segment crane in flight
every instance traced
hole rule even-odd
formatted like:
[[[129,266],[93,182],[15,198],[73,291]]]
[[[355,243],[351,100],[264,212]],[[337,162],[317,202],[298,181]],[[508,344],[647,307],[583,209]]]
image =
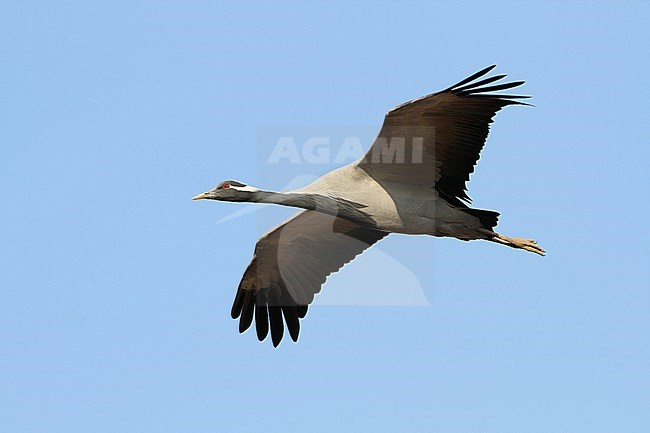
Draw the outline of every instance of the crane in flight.
[[[215,188],[192,198],[237,202],[270,203],[304,209],[258,239],[253,257],[240,282],[231,311],[232,319],[239,319],[239,332],[247,331],[254,319],[258,340],[263,341],[270,332],[273,345],[277,347],[283,337],[285,323],[293,342],[298,340],[301,320],[327,277],[390,233],[452,237],[462,240],[485,240],[543,255],[545,251],[533,240],[508,237],[494,231],[500,213],[494,211],[471,208],[466,186],[488,135],[490,123],[497,112],[507,105],[528,105],[521,101],[529,96],[493,93],[522,85],[523,81],[492,84],[506,77],[500,74],[483,79],[496,65],[492,65],[443,90],[400,105],[387,112],[379,134],[364,157],[357,161],[329,172],[300,189],[281,192],[265,191],[234,180],[222,181]]]

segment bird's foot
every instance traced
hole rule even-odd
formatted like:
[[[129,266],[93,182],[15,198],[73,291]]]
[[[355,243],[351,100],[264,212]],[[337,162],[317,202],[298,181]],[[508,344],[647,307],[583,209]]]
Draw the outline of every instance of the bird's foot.
[[[523,249],[530,252],[543,256],[545,255],[545,250],[540,246],[534,240],[519,238],[511,238],[500,234],[496,234],[491,240],[515,248]]]

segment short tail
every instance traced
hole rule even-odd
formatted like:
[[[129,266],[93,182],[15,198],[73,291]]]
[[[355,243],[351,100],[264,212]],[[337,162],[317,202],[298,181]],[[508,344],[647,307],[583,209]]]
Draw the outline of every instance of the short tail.
[[[500,214],[498,212],[487,210],[468,208],[460,208],[460,210],[478,218],[484,228],[488,230],[492,230],[498,223],[498,218]]]

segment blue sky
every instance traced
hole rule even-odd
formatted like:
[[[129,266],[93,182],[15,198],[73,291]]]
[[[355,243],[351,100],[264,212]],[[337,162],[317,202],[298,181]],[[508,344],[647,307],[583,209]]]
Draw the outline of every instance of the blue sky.
[[[257,431],[492,432],[647,432],[650,427],[649,271],[648,138],[649,5],[644,2],[453,2],[431,4],[424,2],[117,2],[5,1],[0,3],[0,196],[0,423],[6,432],[157,432]],[[285,187],[284,172],[262,164],[268,147],[259,135],[268,128],[379,127],[385,111],[397,104],[443,88],[494,62],[513,79],[526,79],[522,92],[533,95],[534,108],[512,107],[500,113],[469,188],[476,207],[501,211],[500,232],[534,237],[550,252],[545,258],[487,243],[392,235],[376,247],[380,253],[406,265],[420,279],[430,306],[323,306],[310,309],[298,345],[285,340],[277,351],[248,333],[240,336],[228,313],[236,287],[261,231],[291,212],[269,208],[215,225],[242,205],[192,202],[189,198],[230,177],[270,189]],[[324,286],[364,289],[364,277],[395,282],[394,293],[410,290],[393,277],[397,269],[363,255]],[[330,166],[302,165],[305,175],[322,175]]]

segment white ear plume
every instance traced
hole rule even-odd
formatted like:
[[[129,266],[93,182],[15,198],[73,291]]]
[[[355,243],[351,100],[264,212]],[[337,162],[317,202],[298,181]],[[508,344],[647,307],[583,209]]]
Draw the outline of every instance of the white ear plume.
[[[260,190],[256,188],[251,186],[244,186],[242,187],[231,185],[230,188],[233,189],[240,191],[251,192],[255,192]]]

